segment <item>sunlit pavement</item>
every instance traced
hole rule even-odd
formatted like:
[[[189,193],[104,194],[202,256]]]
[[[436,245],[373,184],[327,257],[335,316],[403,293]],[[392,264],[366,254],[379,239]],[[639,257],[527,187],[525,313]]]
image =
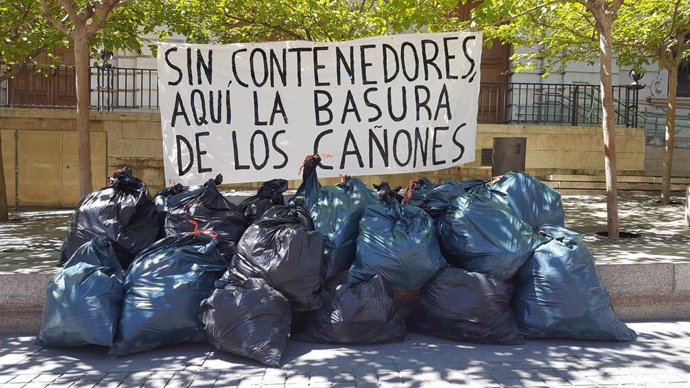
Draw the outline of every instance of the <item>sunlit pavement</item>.
[[[690,387],[690,322],[662,323],[630,323],[639,334],[635,343],[618,343],[559,340],[529,340],[522,346],[474,345],[414,334],[402,343],[360,346],[319,345],[291,341],[283,355],[281,368],[268,368],[246,359],[214,352],[208,344],[185,344],[115,359],[106,357],[106,348],[89,348],[48,350],[33,345],[33,337],[0,338],[0,385],[10,387],[186,387],[190,386],[247,387],[440,387],[456,386],[495,387],[515,386],[544,387],[638,387]]]
[[[606,205],[604,196],[563,196],[562,200],[564,205],[566,226],[581,233],[588,247],[593,253],[597,263],[613,263],[620,264],[631,263],[690,262],[690,229],[685,223],[685,205],[681,198],[674,198],[675,204],[661,206],[657,201],[658,197],[626,195],[619,198],[619,207],[620,229],[624,231],[639,234],[639,237],[615,240],[597,235],[596,232],[606,231]]]

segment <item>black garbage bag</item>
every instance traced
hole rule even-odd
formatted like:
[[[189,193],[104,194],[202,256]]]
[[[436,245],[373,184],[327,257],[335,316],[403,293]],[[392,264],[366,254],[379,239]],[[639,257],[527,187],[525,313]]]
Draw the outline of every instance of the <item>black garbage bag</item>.
[[[436,186],[427,192],[423,200],[418,206],[423,209],[434,218],[437,219],[443,216],[456,198],[467,193],[475,193],[488,195],[488,190],[486,186],[487,181],[482,179],[472,179],[474,180],[452,181],[444,182]]]
[[[320,186],[316,173],[316,168],[320,159],[317,155],[305,161],[304,172],[304,180],[296,195],[304,197],[305,206],[309,211],[313,220],[316,230],[322,233],[324,237],[323,251],[325,272],[325,279],[329,279],[340,272],[350,267],[356,256],[356,241],[359,230],[359,222],[365,208],[370,205],[381,204],[375,192],[359,179],[344,176],[342,182],[336,185]]]
[[[256,195],[247,198],[238,205],[239,209],[244,215],[247,220],[251,223],[259,219],[264,212],[276,205],[284,205],[283,193],[287,190],[288,186],[287,180],[281,179],[274,179],[262,183],[258,190]]]
[[[273,207],[267,217],[262,217],[247,229],[239,243],[237,253],[233,258],[232,265],[238,272],[247,277],[256,277],[265,279],[271,287],[275,288],[292,303],[292,308],[298,311],[308,311],[316,309],[321,305],[323,280],[322,267],[322,257],[323,237],[320,233],[304,225],[304,211],[295,207],[291,210],[279,205]]]
[[[320,163],[321,157],[317,154],[306,156],[301,168],[302,176],[302,182],[289,202],[296,205],[298,200],[300,206],[304,206],[308,211],[317,203],[321,189],[321,185],[318,179],[316,169]]]
[[[422,178],[418,180],[411,182],[407,190],[405,200],[405,204],[413,206],[420,206],[421,204],[429,193],[429,192],[435,188],[435,184],[426,178]]]
[[[217,190],[217,180],[209,180],[199,194],[185,199],[169,208],[165,223],[165,231],[168,236],[189,232],[193,232],[198,229],[213,230],[219,234],[218,249],[225,259],[229,262],[237,250],[237,243],[249,224],[240,210]]]
[[[257,278],[245,278],[236,274],[227,273],[216,284],[217,288],[210,297],[202,301],[199,308],[199,320],[201,328],[210,343],[221,351],[250,358],[270,366],[279,366],[281,357],[289,339],[291,323],[291,312],[289,303],[285,297],[267,284],[265,280]]]
[[[506,205],[485,195],[473,193],[467,193],[456,198],[438,224],[438,232],[443,254],[449,263],[471,272],[477,272],[493,276],[497,280],[508,281],[514,276],[520,267],[532,254],[536,248],[548,240],[534,234],[532,228],[511,211]]]
[[[125,168],[116,172],[109,180],[108,186],[85,197],[81,200],[72,217],[67,236],[63,244],[58,265],[63,265],[76,251],[80,246],[98,236],[104,236],[110,241],[123,269],[127,269],[135,255],[147,248],[156,241],[160,231],[155,206],[143,181],[133,176],[131,169]]]
[[[400,317],[395,308],[393,293],[380,276],[374,276],[369,280],[354,284],[345,283],[331,287],[326,294],[324,304],[317,310],[307,313],[300,333],[297,334],[296,339],[309,342],[353,344],[371,344],[375,343],[403,341],[406,333],[404,320]]]
[[[533,256],[519,269],[513,301],[513,305],[521,331],[527,338],[567,338],[585,340],[634,341],[637,334],[617,318],[610,301],[609,294],[597,275],[593,256],[578,234],[561,227],[547,225],[540,228],[539,232],[550,238],[549,242],[537,248]]]
[[[192,197],[199,195],[204,189],[205,185],[185,186],[179,183],[166,188],[158,192],[154,197],[154,201],[162,231],[165,233],[165,221],[169,208],[175,206],[180,202]],[[223,179],[222,174],[218,174],[214,180],[215,185],[220,185]]]
[[[447,265],[441,253],[433,219],[425,212],[417,207],[399,204],[392,196],[382,192],[383,205],[376,205],[367,207],[359,223],[359,235],[357,239],[356,259],[350,268],[348,278],[350,282],[355,283],[368,280],[378,273],[394,290],[412,290],[420,288],[440,270]]]
[[[123,307],[117,337],[108,354],[118,356],[145,351],[190,340],[198,334],[197,312],[200,302],[211,294],[214,288],[214,282],[219,279],[227,268],[227,264],[217,249],[218,240],[202,233],[198,235],[189,233],[165,237],[136,257],[126,277],[124,285],[125,291]]]
[[[408,327],[414,332],[476,343],[512,345],[524,343],[524,341],[511,308],[512,285],[496,280],[489,276],[477,273],[468,272],[460,268],[447,267],[426,284],[420,293],[419,305],[408,318]]]
[[[551,225],[564,226],[564,213],[560,195],[557,191],[535,177],[527,173],[518,171],[511,171],[502,176],[490,185],[490,190],[494,198],[504,203],[518,216],[536,231],[541,225]]]
[[[306,230],[311,231],[315,230],[312,218],[308,211],[300,204],[290,203],[292,204],[280,206],[282,205],[273,206],[264,213],[261,218],[267,218],[286,219],[295,224],[299,225]]]
[[[87,345],[111,346],[116,332],[122,305],[124,272],[110,243],[105,237],[97,237],[78,248],[62,269],[52,278],[47,288],[41,328],[37,340],[38,344],[45,347],[69,347]]]

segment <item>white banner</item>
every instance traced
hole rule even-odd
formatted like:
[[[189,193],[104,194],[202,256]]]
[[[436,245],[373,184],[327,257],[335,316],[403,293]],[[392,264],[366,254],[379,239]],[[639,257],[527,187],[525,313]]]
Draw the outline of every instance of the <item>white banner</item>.
[[[161,43],[158,50],[159,100],[162,123],[165,175],[167,183],[200,184],[222,172],[225,183],[254,182],[276,178],[295,179],[306,155],[317,153],[323,156],[319,177],[374,175],[438,170],[474,160],[482,38],[480,33],[457,32],[451,33],[395,35],[332,43],[296,41],[250,44],[206,45]]]

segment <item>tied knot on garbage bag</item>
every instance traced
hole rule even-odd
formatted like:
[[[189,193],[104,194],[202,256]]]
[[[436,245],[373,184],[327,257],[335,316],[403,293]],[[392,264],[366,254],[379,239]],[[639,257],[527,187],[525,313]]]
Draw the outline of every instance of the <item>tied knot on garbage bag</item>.
[[[213,230],[209,229],[199,229],[199,224],[196,220],[192,219],[187,221],[194,226],[194,230],[191,232],[194,236],[198,237],[200,235],[206,235],[215,238],[219,237],[219,233]]]
[[[398,203],[402,203],[403,198],[404,197],[398,194],[402,186],[398,186],[394,188],[390,187],[389,183],[384,181],[377,185],[375,184],[373,185],[376,191],[376,194],[380,199],[383,203],[389,203],[389,201],[394,201]]]
[[[119,169],[114,172],[113,176],[108,178],[108,186],[112,187],[116,189],[118,193],[129,193],[127,194],[135,193],[141,189],[142,185],[144,185],[143,181],[133,176],[133,171],[128,167],[124,167]]]
[[[263,182],[257,191],[256,195],[247,198],[238,205],[239,209],[250,223],[259,219],[267,210],[276,205],[284,205],[283,193],[288,189],[288,181],[284,179],[275,179]]]
[[[401,202],[402,204],[409,205],[412,199],[415,190],[416,190],[417,186],[417,182],[411,179],[406,190]]]

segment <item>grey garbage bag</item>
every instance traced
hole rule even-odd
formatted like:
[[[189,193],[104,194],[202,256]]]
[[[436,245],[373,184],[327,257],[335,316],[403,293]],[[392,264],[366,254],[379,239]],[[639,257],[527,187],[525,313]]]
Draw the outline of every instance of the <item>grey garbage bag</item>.
[[[275,206],[247,229],[239,243],[237,253],[233,258],[232,265],[237,271],[247,277],[264,278],[270,286],[276,289],[292,303],[292,308],[297,311],[309,311],[318,308],[322,302],[323,275],[322,270],[322,254],[323,238],[321,234],[305,225],[304,210],[297,206],[292,206],[292,209],[281,206]]]
[[[323,186],[319,184],[316,172],[320,157],[313,155],[305,161],[303,182],[297,192],[296,197],[303,196],[305,206],[310,213],[317,231],[321,232],[324,237],[323,251],[325,279],[329,279],[340,272],[349,268],[356,256],[356,241],[359,230],[359,222],[364,210],[367,206],[380,203],[376,193],[359,179],[346,176],[342,176],[342,182],[336,185]]]
[[[561,227],[545,225],[538,231],[549,238],[549,242],[537,248],[532,257],[521,267],[517,277],[513,301],[513,305],[521,332],[528,338],[568,338],[584,340],[635,341],[636,333],[617,318],[610,301],[609,294],[597,275],[593,256],[578,234]]]
[[[350,268],[348,278],[351,283],[367,280],[378,274],[395,290],[412,290],[420,288],[440,270],[448,264],[441,253],[433,219],[420,208],[401,204],[394,199],[392,191],[390,194],[383,192],[384,205],[367,206],[359,224],[360,231],[357,240],[356,259]]]
[[[201,302],[199,309],[199,320],[201,328],[210,343],[221,351],[250,358],[270,366],[279,366],[282,354],[287,345],[291,323],[291,312],[289,303],[285,297],[267,284],[265,280],[257,278],[246,278],[233,272],[226,272],[222,279],[216,282],[216,289],[211,296]]]
[[[418,306],[407,319],[409,329],[419,333],[449,338],[466,342],[511,345],[520,344],[524,342],[511,307],[512,286],[486,275],[468,272],[460,268],[448,267],[439,273],[422,288]]]
[[[537,178],[527,173],[519,171],[511,171],[502,176],[490,185],[490,190],[494,198],[504,203],[519,217],[534,229],[538,229],[542,225],[550,224],[564,227],[564,212],[559,193],[555,190]]]
[[[127,274],[124,285],[125,291],[123,307],[117,337],[108,354],[118,356],[145,351],[190,340],[198,334],[197,312],[200,302],[211,294],[214,288],[214,282],[219,279],[227,268],[227,264],[217,249],[218,240],[203,234],[197,235],[189,233],[166,237],[138,255]]]
[[[477,272],[493,276],[497,280],[508,281],[515,275],[520,267],[532,254],[536,247],[546,242],[545,238],[535,235],[531,227],[514,214],[505,204],[482,194],[467,193],[456,198],[438,224],[438,231],[444,257],[453,265],[471,272]]]
[[[78,248],[62,269],[53,277],[47,288],[41,328],[36,343],[46,347],[70,347],[90,344],[95,345],[108,346],[112,345],[119,319],[123,296],[123,282],[125,274],[118,261],[112,246],[105,237],[97,237]]]
[[[392,291],[381,277],[377,275],[368,280],[356,284],[344,283],[330,287],[325,296],[324,304],[317,310],[307,313],[300,332],[296,335],[296,339],[309,342],[355,344],[366,344],[403,341],[406,333],[405,323],[396,310]]]

